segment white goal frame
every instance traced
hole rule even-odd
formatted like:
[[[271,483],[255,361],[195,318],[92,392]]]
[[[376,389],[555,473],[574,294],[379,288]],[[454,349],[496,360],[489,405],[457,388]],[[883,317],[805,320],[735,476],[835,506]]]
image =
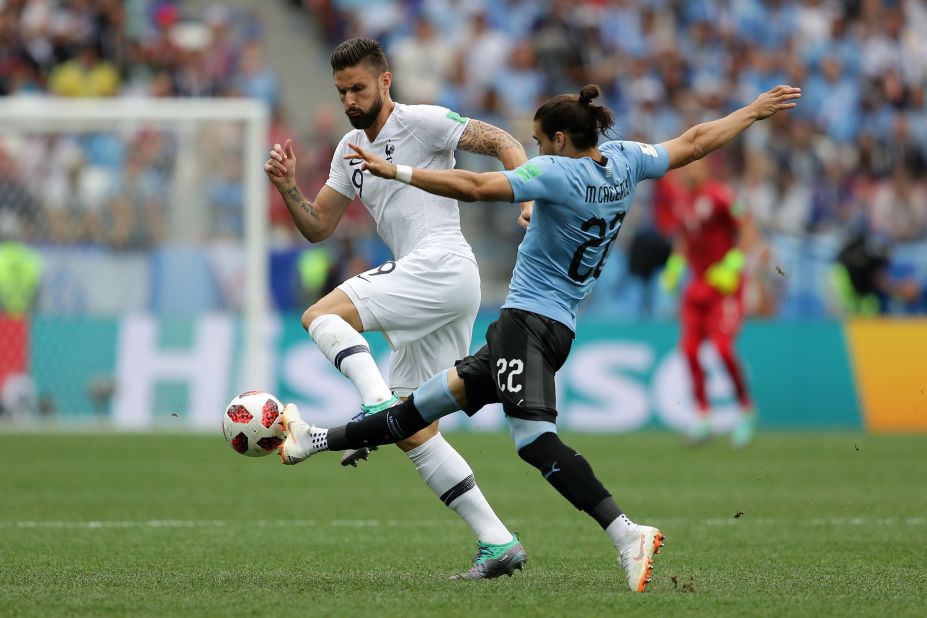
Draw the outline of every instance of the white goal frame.
[[[244,362],[242,379],[253,388],[265,388],[270,385],[260,386],[266,379],[263,335],[269,317],[268,288],[268,194],[263,166],[269,131],[269,111],[265,102],[249,99],[135,98],[68,99],[47,97],[0,97],[0,133],[32,129],[39,130],[111,129],[114,121],[121,123],[136,121],[169,126],[173,123],[187,121],[236,121],[244,123],[243,158],[244,217],[245,271],[243,317]]]

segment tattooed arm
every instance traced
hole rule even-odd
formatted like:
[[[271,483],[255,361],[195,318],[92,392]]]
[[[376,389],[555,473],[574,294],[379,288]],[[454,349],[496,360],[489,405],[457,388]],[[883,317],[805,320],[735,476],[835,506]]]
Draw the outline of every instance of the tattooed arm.
[[[458,143],[457,148],[466,152],[496,157],[503,165],[505,169],[510,170],[517,168],[527,162],[527,158],[524,148],[520,142],[507,132],[486,122],[472,119],[467,124]],[[521,210],[518,222],[523,227],[527,227],[533,208],[533,202],[526,202],[521,204]]]
[[[488,123],[474,119],[471,119],[467,124],[458,142],[457,148],[462,151],[489,156],[493,156],[499,160],[507,170],[512,170],[527,162],[527,157],[522,144],[507,132]]]
[[[287,140],[285,147],[275,144],[264,167],[269,180],[278,190],[297,228],[304,237],[311,242],[319,242],[329,237],[352,201],[327,185],[323,186],[313,202],[308,201],[301,192],[295,179],[296,160],[291,141]]]
[[[351,200],[328,186],[324,185],[313,202],[308,201],[302,194],[297,185],[293,185],[285,190],[278,189],[297,228],[306,239],[313,243],[323,241],[331,235],[351,201]]]

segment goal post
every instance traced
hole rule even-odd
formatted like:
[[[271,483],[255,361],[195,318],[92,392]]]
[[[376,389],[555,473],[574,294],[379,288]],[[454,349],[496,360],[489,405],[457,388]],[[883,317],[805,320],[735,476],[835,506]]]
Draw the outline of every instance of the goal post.
[[[226,384],[270,389],[264,333],[270,320],[268,294],[268,188],[263,169],[269,131],[269,112],[265,103],[250,99],[192,99],[168,98],[69,99],[38,97],[0,97],[0,242],[17,243],[39,253],[47,264],[43,274],[52,280],[43,281],[28,313],[18,315],[0,302],[0,394],[6,377],[28,374],[37,359],[21,359],[35,353],[36,341],[29,341],[30,322],[46,322],[52,317],[130,319],[138,315],[158,318],[191,307],[197,318],[207,318],[215,312],[241,317],[241,331],[230,339],[238,362]],[[169,273],[184,273],[184,253],[224,275],[224,280],[191,285],[171,298]],[[215,302],[180,302],[186,297],[207,297],[207,286],[214,286]],[[82,364],[80,353],[67,360],[49,351],[53,363]],[[64,393],[57,407],[79,406]],[[120,383],[108,387],[114,400],[120,396]],[[115,410],[108,419],[129,426],[143,422],[121,423]],[[79,388],[94,391],[85,378]],[[6,401],[7,413],[17,404]]]

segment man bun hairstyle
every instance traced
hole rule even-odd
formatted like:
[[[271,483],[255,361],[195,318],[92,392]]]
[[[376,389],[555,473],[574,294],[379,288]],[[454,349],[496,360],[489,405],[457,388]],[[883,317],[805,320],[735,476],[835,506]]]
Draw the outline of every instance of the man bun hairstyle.
[[[582,105],[588,105],[591,101],[599,96],[600,92],[598,86],[594,84],[588,84],[580,90],[578,102]]]
[[[333,72],[357,66],[365,62],[377,76],[389,70],[387,59],[381,44],[377,41],[368,37],[356,37],[347,40],[338,45],[331,53],[330,62]]]
[[[600,94],[599,86],[590,83],[581,89],[579,95],[567,94],[556,96],[546,101],[536,112],[534,120],[540,123],[540,129],[549,139],[553,139],[554,134],[559,131],[569,136],[575,148],[581,150],[592,148],[598,144],[599,135],[607,135],[614,124],[614,116],[607,107],[591,104]]]

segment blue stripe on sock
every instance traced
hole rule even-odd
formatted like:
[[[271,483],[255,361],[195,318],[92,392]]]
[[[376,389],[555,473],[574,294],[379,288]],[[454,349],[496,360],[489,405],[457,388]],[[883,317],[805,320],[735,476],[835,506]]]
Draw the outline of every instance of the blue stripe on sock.
[[[447,369],[433,376],[427,380],[413,393],[413,398],[415,407],[424,420],[431,423],[444,416],[460,410],[461,406],[451,394],[447,385]]]
[[[442,378],[441,383],[444,389],[445,394],[447,395],[448,399],[458,406],[458,409],[463,409],[463,407],[453,394],[451,393],[448,380],[447,378],[448,370],[441,371]]]
[[[508,417],[511,434],[515,443],[516,451],[519,450],[535,441],[539,436],[545,433],[557,433],[557,429],[554,423],[546,421],[535,421],[522,419],[514,417]]]

